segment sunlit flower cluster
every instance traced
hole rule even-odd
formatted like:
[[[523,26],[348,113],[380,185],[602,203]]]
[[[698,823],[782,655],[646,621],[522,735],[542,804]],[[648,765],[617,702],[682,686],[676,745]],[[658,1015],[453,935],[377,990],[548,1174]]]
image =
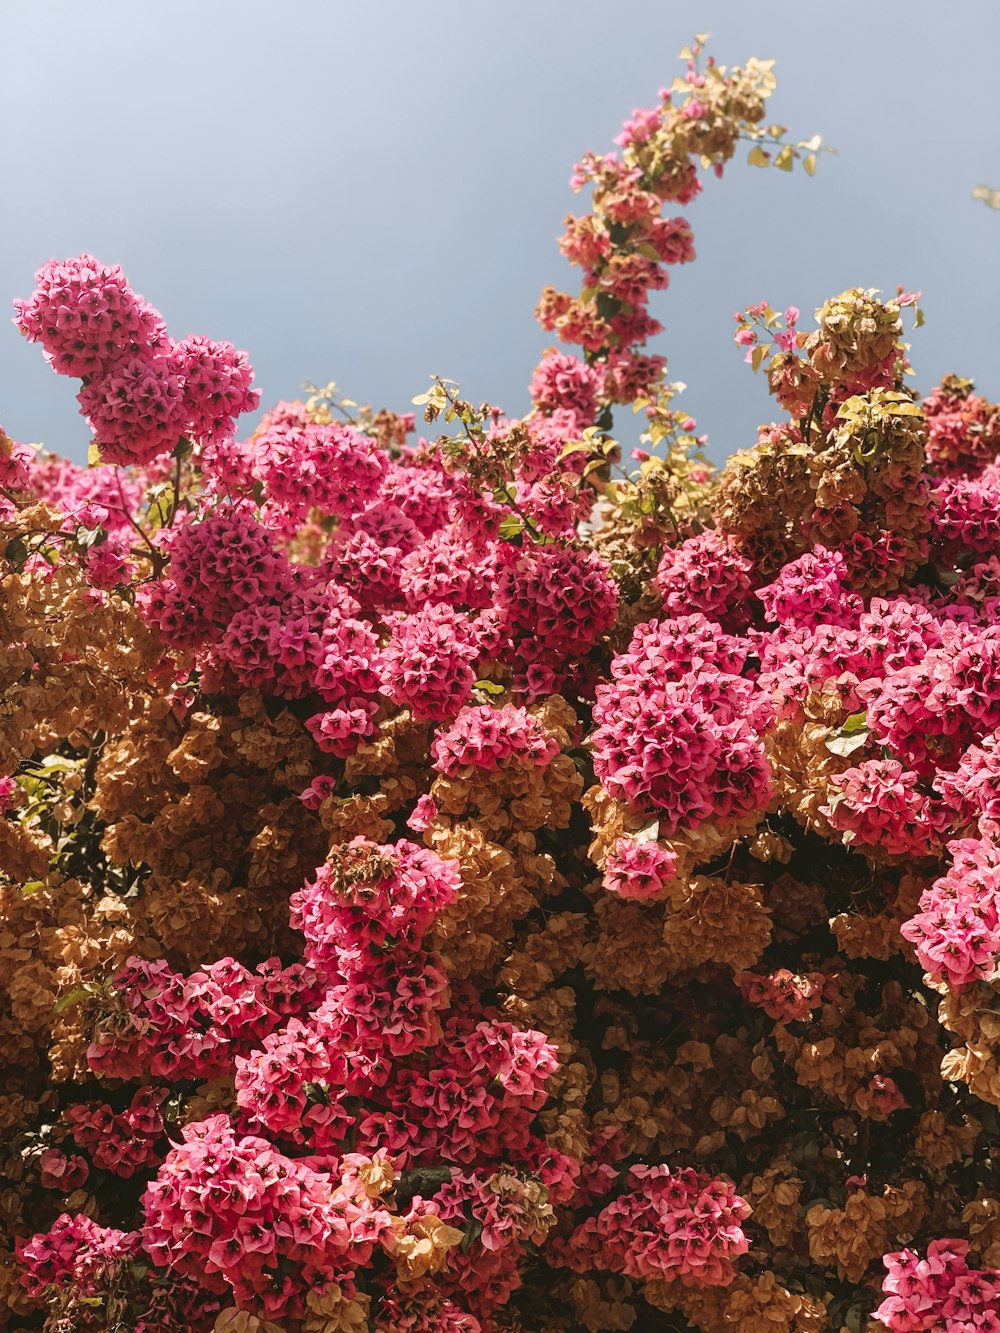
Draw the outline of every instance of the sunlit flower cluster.
[[[61,374],[76,377],[97,446],[79,467],[0,435],[0,1173],[0,1330],[7,1333],[603,1333],[682,1327],[696,1333],[857,1333],[866,1327],[963,1333],[1000,1327],[1000,1194],[995,1163],[1000,1084],[1000,409],[953,376],[922,400],[908,385],[902,318],[917,296],[850,289],[807,316],[759,303],[738,315],[736,340],[784,413],[716,477],[649,341],[670,266],[694,258],[689,224],[662,212],[696,199],[700,164],[720,171],[744,139],[757,165],[816,151],[764,122],[770,63],[717,67],[697,39],[678,83],[627,120],[613,153],[583,159],[574,183],[592,188],[591,212],[568,221],[561,248],[584,277],[579,296],[546,289],[538,316],[570,349],[543,353],[522,421],[436,377],[415,414],[355,405],[331,384],[272,408],[245,440],[233,438],[236,417],[257,405],[245,356],[200,336],[177,341],[119,271],[87,256],[46,264],[14,320]],[[616,404],[641,413],[643,444],[627,462],[612,432]]]

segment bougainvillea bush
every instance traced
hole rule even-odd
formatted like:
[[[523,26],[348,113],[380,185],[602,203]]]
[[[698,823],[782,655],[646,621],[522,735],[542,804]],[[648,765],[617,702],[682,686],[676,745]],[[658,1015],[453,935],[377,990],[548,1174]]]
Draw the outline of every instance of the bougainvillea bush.
[[[613,154],[585,157],[574,176],[591,209],[568,221],[561,248],[583,275],[577,295],[546,289],[537,313],[558,341],[534,371],[530,414],[516,421],[436,378],[415,415],[356,407],[330,387],[271,408],[246,440],[234,423],[259,402],[246,355],[200,335],[177,340],[119,270],[87,255],[45,264],[14,322],[77,391],[94,439],[82,467],[0,436],[0,849],[2,1326],[8,1330],[263,1333],[555,1333],[674,1329],[776,1333],[1000,1329],[1000,409],[953,376],[921,398],[911,386],[904,333],[917,297],[852,289],[826,302],[812,321],[759,304],[737,315],[736,342],[768,380],[776,417],[716,472],[648,341],[659,329],[648,300],[694,252],[684,207],[744,143],[754,164],[815,167],[816,140],[794,145],[765,120],[770,65],[719,68],[694,48],[680,81],[626,123]],[[644,446],[625,458],[612,432],[634,410]]]

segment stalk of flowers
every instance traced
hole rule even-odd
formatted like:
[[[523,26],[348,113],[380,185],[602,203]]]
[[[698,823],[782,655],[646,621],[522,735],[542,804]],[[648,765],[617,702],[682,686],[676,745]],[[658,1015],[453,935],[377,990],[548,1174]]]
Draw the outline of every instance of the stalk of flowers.
[[[701,69],[702,42],[697,41],[686,54],[688,72],[670,89],[662,89],[658,107],[635,111],[616,140],[621,153],[587,154],[573,176],[573,187],[592,186],[592,209],[584,217],[570,217],[560,244],[566,259],[583,270],[583,288],[578,297],[547,287],[535,314],[544,328],[557,332],[562,341],[582,345],[587,361],[574,364],[569,357],[546,355],[535,374],[531,388],[539,412],[567,408],[596,421],[599,408],[648,396],[662,376],[665,359],[642,354],[642,346],[663,328],[648,312],[649,294],[669,285],[669,266],[694,259],[691,230],[684,218],[663,218],[661,212],[664,202],[689,203],[701,189],[696,163],[712,167],[719,176],[741,137],[753,134],[765,115],[765,101],[775,84],[768,64],[755,61],[728,70],[710,57]],[[587,369],[599,370],[603,362],[609,368],[602,381]]]

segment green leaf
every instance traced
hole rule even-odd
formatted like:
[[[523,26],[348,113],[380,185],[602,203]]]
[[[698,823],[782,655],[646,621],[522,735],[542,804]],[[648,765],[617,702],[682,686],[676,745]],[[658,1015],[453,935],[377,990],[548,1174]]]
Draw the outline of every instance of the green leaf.
[[[169,521],[174,508],[176,497],[175,489],[172,483],[166,483],[155,499],[150,505],[148,513],[148,521],[151,529],[155,531],[165,526]]]
[[[103,527],[86,528],[81,525],[77,527],[76,536],[77,545],[83,549],[102,544],[108,535]]]
[[[476,681],[473,688],[492,696],[497,696],[506,693],[505,687],[495,682],[484,679]]]
[[[508,514],[501,522],[499,526],[499,536],[501,540],[508,541],[512,541],[521,535],[523,531],[523,524],[521,518],[515,514]]]
[[[854,1305],[847,1312],[844,1321],[844,1329],[849,1333],[863,1333],[867,1320],[860,1306]]]
[[[16,568],[20,568],[28,558],[28,546],[23,538],[18,537],[7,543],[5,550],[5,559]]]
[[[91,989],[83,986],[72,990],[57,1000],[53,1006],[53,1013],[59,1014],[85,1000],[90,998],[93,993]]]
[[[44,887],[44,881],[40,880],[30,880],[21,885],[21,890],[22,894],[30,896],[37,892],[40,888]]]
[[[592,460],[586,464],[582,474],[582,478],[586,479],[596,472],[605,469],[609,466],[607,460],[603,458],[598,458]]]
[[[590,452],[593,447],[593,443],[585,440],[576,440],[568,443],[564,446],[558,457],[559,462],[577,453],[584,452]]]
[[[480,1220],[476,1219],[471,1222],[464,1230],[464,1234],[460,1246],[462,1253],[468,1255],[476,1241],[478,1241],[484,1229],[484,1225]]]
[[[747,160],[748,164],[757,167],[766,167],[771,165],[770,155],[757,144],[749,152]]]
[[[815,1162],[819,1154],[819,1144],[817,1139],[811,1131],[806,1130],[798,1133],[793,1138],[789,1154],[794,1165],[800,1168],[808,1168]]]
[[[841,734],[848,735],[854,735],[861,731],[867,731],[867,712],[863,710],[852,714],[846,719],[839,730]]]
[[[767,345],[759,345],[753,348],[751,362],[754,373],[759,371],[768,350]]]
[[[781,171],[792,172],[794,163],[794,151],[790,145],[786,145],[781,148],[775,160],[774,165]]]

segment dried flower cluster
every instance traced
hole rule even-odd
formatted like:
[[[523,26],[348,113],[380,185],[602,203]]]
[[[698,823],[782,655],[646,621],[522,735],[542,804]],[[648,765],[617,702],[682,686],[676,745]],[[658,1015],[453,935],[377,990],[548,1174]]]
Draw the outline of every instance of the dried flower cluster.
[[[246,355],[198,336],[176,341],[122,273],[87,256],[45,265],[15,321],[79,391],[96,440],[89,467],[77,467],[0,436],[0,1329],[58,1333],[626,1333],[839,1333],[1000,1329],[1000,412],[953,376],[921,402],[907,386],[901,314],[916,298],[850,290],[821,307],[813,331],[761,304],[738,316],[737,338],[786,413],[715,478],[648,342],[648,295],[693,254],[688,224],[661,216],[749,137],[752,161],[789,165],[796,151],[763,121],[770,66],[702,67],[697,43],[680,86],[626,123],[617,155],[586,158],[576,182],[593,186],[593,211],[570,222],[562,247],[586,277],[578,298],[547,290],[539,318],[585,356],[547,352],[532,380],[533,411],[517,422],[437,379],[419,403],[443,434],[416,440],[414,416],[360,408],[327,389],[272,409],[246,441],[232,438],[235,417],[257,404]],[[617,477],[612,405],[638,404],[648,424],[637,467]]]

